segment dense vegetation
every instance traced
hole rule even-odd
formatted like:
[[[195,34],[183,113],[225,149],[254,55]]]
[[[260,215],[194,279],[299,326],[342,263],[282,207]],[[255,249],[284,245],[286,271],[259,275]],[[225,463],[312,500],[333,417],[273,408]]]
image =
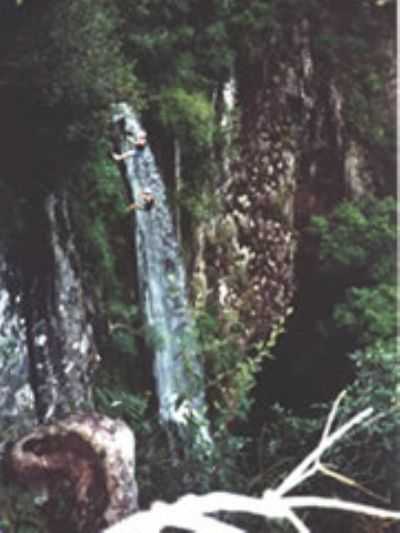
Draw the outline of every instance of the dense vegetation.
[[[0,234],[18,271],[24,264],[37,269],[43,235],[43,198],[51,191],[68,190],[86,287],[94,296],[98,310],[97,331],[103,362],[97,376],[95,397],[98,410],[122,418],[135,429],[138,441],[138,480],[143,506],[157,498],[170,500],[188,490],[230,489],[255,494],[277,481],[311,446],[327,412],[327,403],[343,386],[350,387],[345,412],[370,404],[388,415],[370,429],[362,443],[347,439],[333,457],[337,468],[394,503],[399,496],[398,482],[390,468],[390,457],[396,452],[399,373],[396,363],[396,294],[394,170],[394,124],[385,107],[385,67],[390,63],[383,39],[392,23],[394,5],[379,7],[371,0],[258,0],[254,2],[206,0],[139,0],[135,2],[96,0],[56,0],[15,2],[11,0],[0,5],[0,129],[4,155],[0,175]],[[313,280],[298,280],[300,295],[311,298],[301,309],[311,318],[305,326],[294,317],[294,327],[283,325],[274,338],[251,346],[241,346],[241,324],[232,324],[216,308],[206,307],[196,313],[196,334],[207,371],[207,395],[210,400],[215,451],[206,458],[187,448],[178,462],[171,464],[167,439],[156,419],[150,374],[142,353],[144,334],[135,294],[129,219],[124,211],[128,193],[110,156],[109,108],[114,101],[127,100],[140,110],[165,177],[173,206],[181,209],[184,252],[191,258],[194,228],[219,210],[214,193],[221,166],[219,150],[225,141],[221,124],[221,96],[224,83],[246,64],[257,63],[270,46],[275,53],[285,53],[289,26],[306,17],[311,21],[314,53],[329,72],[338,72],[337,80],[346,96],[344,103],[348,132],[370,149],[377,193],[358,201],[344,199],[333,209],[314,217],[298,239],[311,247]],[[19,532],[41,531],[36,515],[26,514],[18,525],[21,503],[8,493],[0,517],[0,526]],[[361,493],[321,480],[315,488],[324,494],[334,490],[357,499]],[[321,515],[316,517],[316,531],[345,531],[339,517],[328,526]],[[177,183],[174,162],[178,142],[181,152],[181,183]],[[254,389],[260,367],[274,382],[263,381]],[[246,522],[255,531],[269,531],[264,524]],[[329,388],[325,387],[331,369],[336,377]],[[306,339],[295,336],[299,322]],[[318,301],[311,294],[312,290],[323,296]]]

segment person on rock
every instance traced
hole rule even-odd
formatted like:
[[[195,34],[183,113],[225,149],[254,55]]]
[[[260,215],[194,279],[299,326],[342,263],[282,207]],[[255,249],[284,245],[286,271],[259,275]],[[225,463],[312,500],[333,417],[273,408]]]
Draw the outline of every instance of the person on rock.
[[[119,161],[124,160],[136,154],[142,152],[145,147],[147,143],[147,136],[146,132],[142,130],[138,134],[134,144],[134,148],[129,150],[122,154],[112,153],[112,156],[115,161]]]
[[[145,211],[149,211],[153,208],[155,204],[155,200],[154,196],[151,191],[152,190],[146,189],[141,192],[141,197],[143,201],[143,203],[133,203],[128,206],[128,211],[131,211],[136,209],[140,209]]]

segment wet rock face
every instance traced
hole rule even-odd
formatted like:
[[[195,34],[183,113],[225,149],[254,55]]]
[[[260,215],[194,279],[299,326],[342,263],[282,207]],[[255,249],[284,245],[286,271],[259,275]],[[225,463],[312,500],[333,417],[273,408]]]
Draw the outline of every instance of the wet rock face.
[[[34,489],[44,489],[46,493],[46,501],[42,508],[45,515],[51,532],[67,531],[71,533],[97,533],[101,529],[113,524],[137,509],[137,486],[134,478],[135,456],[135,442],[133,434],[125,423],[92,413],[88,415],[73,415],[53,425],[41,426],[18,441],[8,450],[5,460],[6,471],[9,479]]]
[[[0,434],[4,431],[8,438],[15,431],[27,430],[35,423],[35,414],[33,393],[28,380],[28,360],[25,330],[25,321],[21,313],[20,304],[21,296],[12,297],[6,285],[6,274],[8,267],[4,252],[0,250]]]
[[[87,316],[87,296],[83,291],[79,268],[68,211],[66,195],[58,196],[50,195],[46,200],[45,209],[48,231],[41,239],[47,239],[41,253],[47,256],[43,262],[45,267],[37,270],[29,277],[25,289],[24,300],[30,361],[31,381],[34,390],[37,411],[40,421],[46,422],[55,417],[63,416],[77,409],[83,409],[91,406],[91,376],[97,363],[98,355],[93,336],[93,331]]]

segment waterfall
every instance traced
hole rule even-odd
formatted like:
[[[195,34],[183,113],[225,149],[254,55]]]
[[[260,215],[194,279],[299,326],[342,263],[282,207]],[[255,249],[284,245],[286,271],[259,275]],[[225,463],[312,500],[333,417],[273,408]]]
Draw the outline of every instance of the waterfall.
[[[154,373],[159,403],[160,420],[164,423],[172,422],[182,427],[185,423],[188,415],[204,421],[206,407],[202,368],[191,331],[192,321],[187,299],[184,267],[166,198],[165,186],[156,165],[151,149],[147,145],[142,151],[138,151],[126,160],[126,172],[135,202],[140,202],[140,193],[146,189],[150,189],[155,198],[156,203],[151,211],[137,210],[131,215],[135,217],[135,238],[139,288],[139,294],[154,353]],[[142,129],[134,113],[126,105],[118,105],[119,115],[114,116],[116,121],[123,120],[125,132],[135,137]],[[133,148],[125,145],[122,149]],[[204,435],[209,433],[204,428]]]

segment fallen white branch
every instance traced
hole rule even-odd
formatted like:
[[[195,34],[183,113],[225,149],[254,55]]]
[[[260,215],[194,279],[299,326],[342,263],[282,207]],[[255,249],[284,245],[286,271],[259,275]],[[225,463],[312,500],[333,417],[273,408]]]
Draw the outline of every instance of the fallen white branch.
[[[339,510],[364,514],[384,519],[400,520],[400,512],[357,503],[348,502],[337,499],[314,496],[285,496],[288,492],[319,471],[323,471],[321,461],[322,454],[355,426],[370,419],[374,409],[369,408],[362,411],[331,433],[332,428],[343,393],[335,402],[329,415],[319,443],[316,447],[285,479],[276,489],[267,489],[260,498],[225,492],[215,492],[204,495],[187,495],[180,498],[174,503],[170,504],[155,502],[149,511],[138,512],[108,529],[103,533],[160,533],[164,527],[175,527],[198,533],[245,533],[241,530],[207,514],[220,512],[245,513],[259,515],[269,519],[288,520],[298,533],[310,533],[309,529],[295,513],[294,509],[318,508]]]

